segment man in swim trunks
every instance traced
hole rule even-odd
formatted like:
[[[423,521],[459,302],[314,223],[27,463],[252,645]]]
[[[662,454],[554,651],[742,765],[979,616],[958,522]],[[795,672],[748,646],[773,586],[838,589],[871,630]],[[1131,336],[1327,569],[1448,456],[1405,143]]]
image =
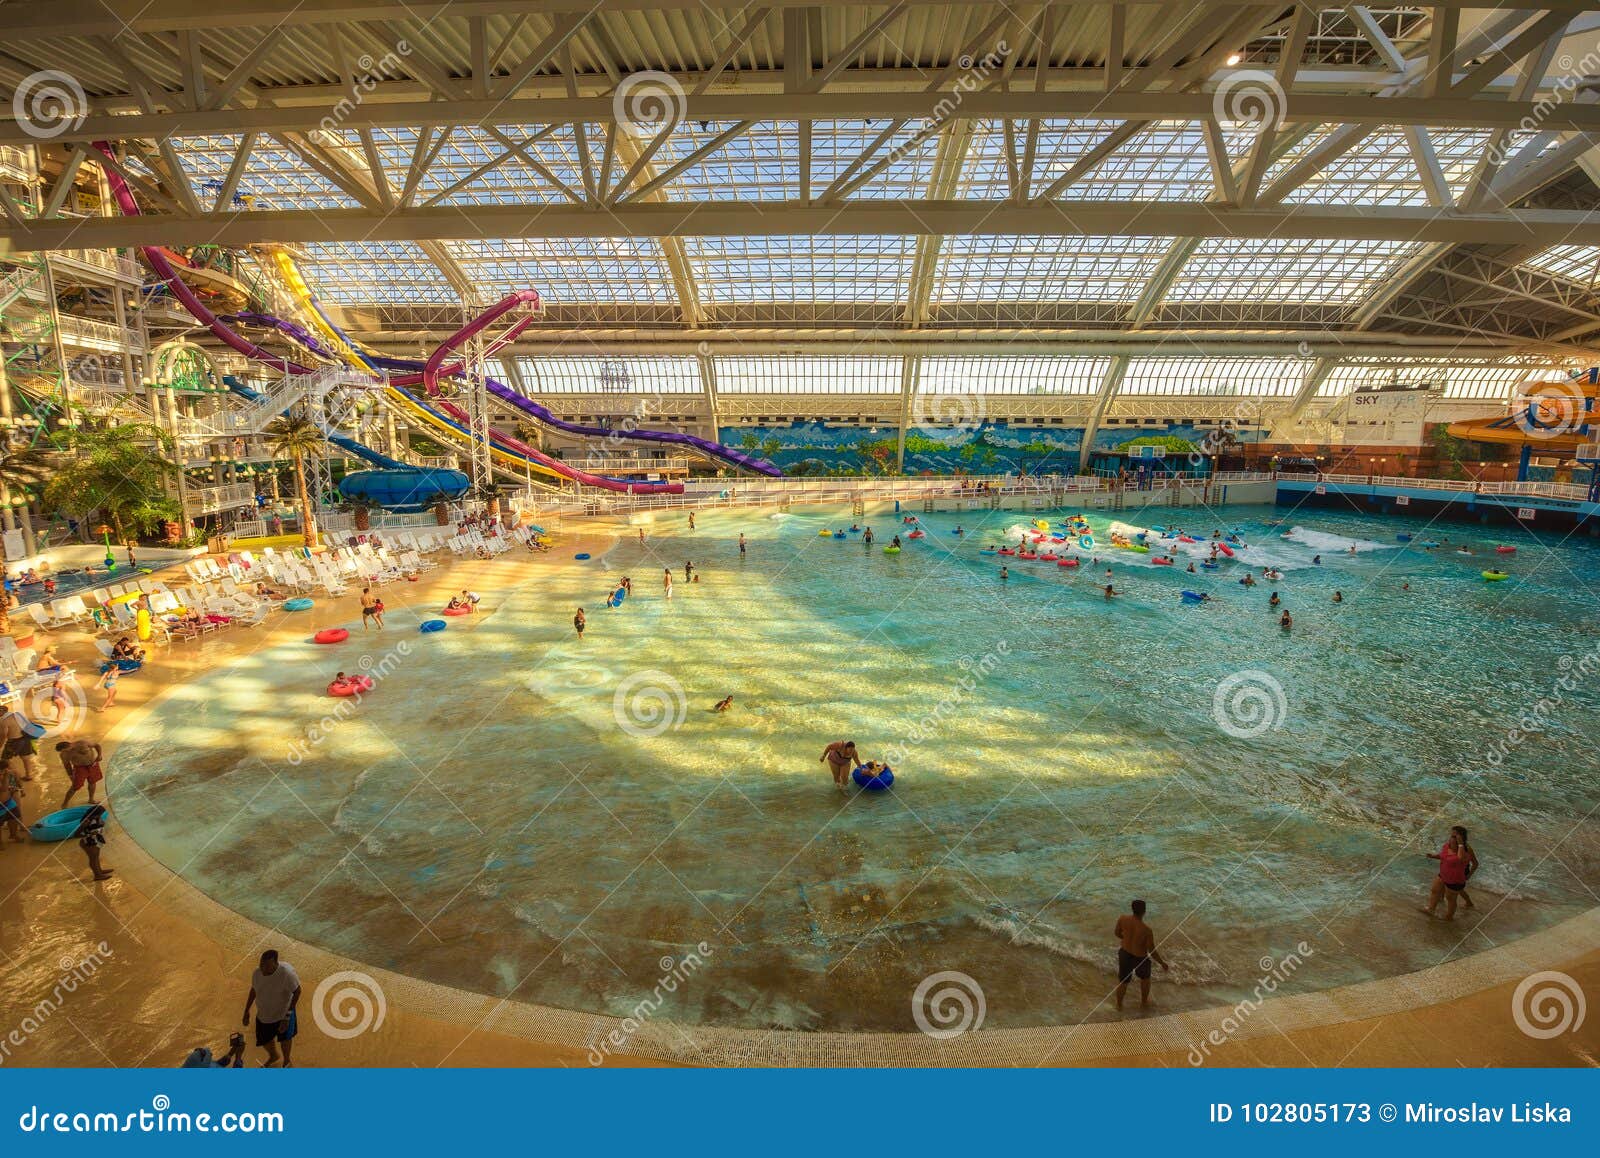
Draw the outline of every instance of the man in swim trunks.
[[[102,750],[100,744],[80,739],[58,742],[55,749],[70,780],[70,785],[60,807],[65,810],[79,790],[87,785],[90,804],[96,803],[96,786],[104,780],[101,766]]]
[[[360,597],[360,602],[362,613],[362,622],[363,630],[367,629],[369,619],[374,619],[377,615],[376,608],[377,598],[372,593],[370,587],[363,587]],[[381,630],[381,620],[378,626]]]
[[[695,515],[692,511],[688,513],[688,529],[692,531],[696,529]]]
[[[849,774],[853,767],[858,768],[863,764],[859,756],[855,742],[852,740],[831,742],[824,750],[819,762],[826,762],[829,766],[836,788],[841,792],[847,791]]]
[[[6,716],[0,733],[3,737],[3,746],[0,750],[0,767],[9,768],[13,760],[19,761],[22,767],[21,781],[32,781],[39,770],[35,738],[24,726],[34,727],[21,713],[11,712]]]
[[[1140,979],[1141,1008],[1148,1007],[1152,959],[1166,971],[1171,968],[1157,950],[1153,930],[1143,921],[1147,906],[1141,898],[1131,901],[1131,913],[1119,916],[1114,927],[1114,935],[1118,940],[1118,985],[1115,992],[1115,1003],[1118,1011],[1122,1010],[1126,989],[1135,976]]]
[[[742,556],[746,554],[746,540],[744,534],[740,532],[738,546],[739,552]]]

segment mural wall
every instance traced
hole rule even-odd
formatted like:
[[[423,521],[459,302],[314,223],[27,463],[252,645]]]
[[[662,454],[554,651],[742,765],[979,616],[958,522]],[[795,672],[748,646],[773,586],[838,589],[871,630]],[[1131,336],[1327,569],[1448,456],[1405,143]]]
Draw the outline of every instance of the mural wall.
[[[905,473],[1031,474],[1076,472],[1083,431],[1078,428],[987,421],[975,428],[916,428],[906,434]],[[893,426],[797,422],[792,424],[728,427],[719,430],[722,443],[763,456],[791,475],[866,475],[895,473],[897,432]],[[1159,435],[1185,439],[1198,444],[1208,432],[1186,425],[1100,429],[1092,447],[1098,453],[1113,451],[1129,441]]]

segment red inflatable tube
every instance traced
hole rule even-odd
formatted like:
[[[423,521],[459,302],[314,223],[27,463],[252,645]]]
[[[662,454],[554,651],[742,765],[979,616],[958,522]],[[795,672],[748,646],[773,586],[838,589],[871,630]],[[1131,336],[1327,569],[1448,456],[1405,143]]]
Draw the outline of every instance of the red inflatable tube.
[[[471,609],[462,607],[444,608],[441,612],[442,615],[455,617],[458,616],[465,616],[471,614]]]
[[[315,643],[322,644],[330,644],[342,642],[348,639],[350,633],[347,629],[339,628],[329,628],[317,632],[313,638]]]
[[[337,697],[350,697],[371,690],[375,683],[369,676],[357,675],[342,681],[334,681],[329,684],[327,690],[329,695]]]

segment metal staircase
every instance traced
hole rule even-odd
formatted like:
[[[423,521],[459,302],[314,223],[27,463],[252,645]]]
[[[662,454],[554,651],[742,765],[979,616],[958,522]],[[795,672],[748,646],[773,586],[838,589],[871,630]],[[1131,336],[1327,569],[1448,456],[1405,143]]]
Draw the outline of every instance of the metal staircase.
[[[46,418],[65,408],[66,377],[56,316],[53,285],[48,264],[41,255],[14,257],[0,265],[0,359],[4,365],[6,382],[14,388],[37,423],[33,437],[36,442],[46,428]]]

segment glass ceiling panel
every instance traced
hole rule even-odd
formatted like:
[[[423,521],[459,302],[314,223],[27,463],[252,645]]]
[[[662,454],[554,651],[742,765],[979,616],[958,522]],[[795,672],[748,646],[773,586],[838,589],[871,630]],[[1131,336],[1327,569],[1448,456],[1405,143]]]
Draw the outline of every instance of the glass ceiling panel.
[[[1155,237],[1025,235],[1017,236],[946,237],[940,251],[933,293],[933,302],[1027,302],[1087,301],[1134,302],[1172,245],[1171,239]]]
[[[547,303],[674,303],[677,296],[657,242],[647,238],[501,239],[444,242],[469,275],[474,284],[486,292],[503,294],[522,288],[536,288]]]
[[[1166,295],[1167,301],[1250,301],[1284,303],[1341,304],[1360,302],[1420,247],[1414,244],[1388,241],[1370,241],[1213,238],[1201,242]]]
[[[302,246],[296,262],[313,290],[323,300],[343,304],[457,304],[460,299],[453,287],[417,244],[408,242],[378,242],[370,243],[319,243]]]
[[[1592,246],[1558,245],[1537,253],[1523,262],[1526,266],[1594,287],[1600,279],[1600,247]]]
[[[1311,363],[1309,359],[1235,358],[1137,358],[1130,360],[1118,397],[1134,395],[1284,397],[1297,392]]]
[[[1110,362],[1109,358],[1058,356],[929,356],[920,360],[918,390],[924,394],[954,394],[1079,396],[1097,393]]]
[[[1408,358],[1402,361],[1381,361],[1338,365],[1332,370],[1318,389],[1318,398],[1333,398],[1361,389],[1371,389],[1390,384],[1430,384],[1442,386],[1444,398],[1463,400],[1509,400],[1514,387],[1530,375],[1548,366],[1548,361],[1533,359],[1450,360]]]
[[[813,197],[819,197],[840,176],[857,177],[885,158],[892,158],[889,165],[847,196],[856,199],[910,199],[927,197],[941,133],[933,132],[918,143],[913,138],[930,123],[922,119],[911,120],[894,131],[860,167],[852,168],[856,158],[894,124],[890,119],[872,120],[819,120],[813,125],[811,178]]]
[[[1365,138],[1285,197],[1284,204],[1425,205],[1430,203],[1406,134],[1399,128],[1383,128]],[[1493,135],[1489,130],[1454,128],[1429,130],[1429,136],[1442,173],[1453,199],[1460,199],[1468,190],[1472,176]],[[1262,187],[1267,187],[1286,166],[1315,146],[1332,130],[1324,129],[1307,137],[1300,147],[1270,168]],[[1504,146],[1508,154],[1516,151],[1530,134],[1513,133]]]
[[[682,242],[703,302],[708,304],[762,302],[902,302],[907,298],[916,238],[901,236],[734,237],[685,238]]]
[[[1205,139],[1199,126],[1186,122],[1156,122],[1138,132],[1073,184],[1056,195],[1063,199],[1122,200],[1209,200],[1215,193]],[[1042,196],[1056,180],[1121,126],[1120,121],[1064,119],[1044,121],[1038,135],[1031,195]],[[964,197],[999,199],[1008,196],[1005,134],[1000,122],[984,122],[975,132],[962,183]],[[1224,141],[1231,157],[1238,158],[1254,140],[1254,132],[1243,126],[1223,125]],[[1014,138],[1019,162],[1026,152],[1026,127],[1019,126]]]
[[[689,356],[603,357],[597,356],[518,356],[516,363],[524,387],[533,395],[563,393],[643,395],[699,393],[702,389],[697,357]]]
[[[437,203],[447,205],[505,204],[568,202],[583,197],[583,179],[574,127],[510,124],[494,126],[511,144],[500,141],[485,128],[473,125],[454,126],[442,139],[435,132],[426,143],[434,157],[417,184],[412,203],[425,206],[442,192],[452,190]],[[374,143],[391,189],[403,190],[416,150],[418,129],[406,127],[373,130]],[[359,135],[347,130],[330,135],[342,141],[359,167],[365,169],[365,156]],[[522,159],[530,156],[573,192],[571,197]],[[511,148],[537,137],[537,142],[518,155],[498,162]],[[593,163],[598,167],[601,149],[593,143],[604,138],[590,132]],[[475,173],[481,166],[496,162],[484,173]]]
[[[799,151],[797,126],[792,123],[761,122],[723,144],[705,158],[689,166],[662,187],[664,192],[673,200],[791,200],[799,197]],[[680,124],[651,160],[655,173],[663,173],[729,128],[736,122],[699,122],[687,120]],[[813,185],[813,194],[821,192],[821,186]]]
[[[718,356],[714,360],[717,389],[720,394],[900,394],[903,358],[896,356]]]
[[[358,202],[296,155],[263,136],[258,137],[237,187],[235,202],[274,210],[345,208],[358,207]],[[178,159],[204,203],[220,192],[234,160],[240,138],[236,133],[184,137],[176,142]]]

